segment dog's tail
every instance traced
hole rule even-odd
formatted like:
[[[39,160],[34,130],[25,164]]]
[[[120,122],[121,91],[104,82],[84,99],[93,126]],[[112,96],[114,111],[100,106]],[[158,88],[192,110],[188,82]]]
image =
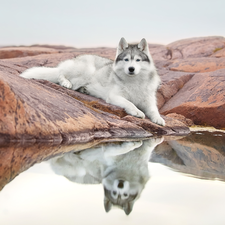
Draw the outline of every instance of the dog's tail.
[[[54,83],[58,83],[59,71],[59,69],[58,68],[42,67],[35,67],[28,69],[23,72],[20,76],[29,79],[33,79],[31,78],[38,79],[42,79],[47,80]]]

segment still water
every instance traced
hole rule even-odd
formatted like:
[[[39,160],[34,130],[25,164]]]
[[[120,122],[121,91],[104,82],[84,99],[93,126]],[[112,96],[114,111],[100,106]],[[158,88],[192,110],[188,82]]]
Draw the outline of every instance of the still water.
[[[33,164],[28,156],[18,161],[8,175],[7,165],[0,161],[1,182],[0,203],[0,225],[24,225],[93,224],[148,224],[159,225],[163,224],[180,225],[225,225],[225,134],[221,132],[203,132],[197,131],[186,137],[166,138],[166,141],[162,138],[131,142],[111,143],[81,151],[69,151],[63,154],[58,154],[52,158],[50,153],[47,158],[38,158],[45,161],[35,164],[28,169],[22,164]],[[6,162],[9,157],[4,149],[7,147],[0,148],[1,158]],[[13,154],[19,156],[19,150],[25,155],[27,150],[17,149]],[[16,169],[25,171],[16,176]],[[32,156],[39,157],[34,152]],[[14,163],[15,159],[10,162]]]

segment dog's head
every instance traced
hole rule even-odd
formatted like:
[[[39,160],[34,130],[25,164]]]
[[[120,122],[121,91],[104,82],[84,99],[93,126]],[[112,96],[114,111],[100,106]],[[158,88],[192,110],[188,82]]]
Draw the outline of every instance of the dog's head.
[[[104,188],[104,203],[105,211],[108,212],[111,210],[112,206],[116,206],[124,210],[124,211],[128,216],[130,214],[133,208],[135,201],[140,197],[141,193],[145,186],[145,185],[149,178],[149,174],[141,174],[133,176],[133,174],[127,174],[123,176],[122,171],[119,171],[119,175],[116,171],[111,171],[110,175],[104,178],[102,181]],[[121,178],[123,177],[127,177],[125,178]]]
[[[139,194],[139,188],[132,188],[131,189],[130,184],[128,181],[120,180],[115,180],[112,185],[111,189],[104,186],[104,190],[105,194],[104,203],[105,211],[108,212],[110,211],[112,206],[114,205],[119,207],[123,209],[126,214],[129,215],[133,208],[134,203],[137,198],[137,197]]]
[[[130,77],[134,77],[134,76],[139,74],[142,72],[151,71],[155,70],[154,64],[151,56],[149,50],[147,41],[144,39],[141,40],[140,43],[136,44],[128,44],[124,38],[121,38],[117,49],[116,58],[114,64],[114,71],[118,74],[124,74]]]

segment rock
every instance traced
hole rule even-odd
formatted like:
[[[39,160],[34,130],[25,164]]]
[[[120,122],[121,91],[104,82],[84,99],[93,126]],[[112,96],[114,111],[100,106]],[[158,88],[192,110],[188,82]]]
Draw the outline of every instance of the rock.
[[[1,113],[0,118],[4,118],[0,122],[0,130],[2,142],[12,139],[20,140],[33,141],[42,140],[55,142],[59,143],[64,142],[68,143],[79,142],[85,142],[100,138],[143,137],[147,137],[151,136],[149,128],[147,131],[134,123],[125,120],[121,120],[118,116],[109,114],[116,109],[113,105],[111,111],[106,108],[106,103],[102,104],[98,99],[78,93],[79,97],[84,103],[73,98],[71,92],[75,92],[54,84],[50,87],[42,84],[34,80],[25,79],[11,73],[6,73],[0,72],[0,97],[0,101]],[[124,110],[120,108],[121,116],[124,116]],[[53,85],[58,86],[58,90],[52,89]],[[165,127],[165,135],[168,128]],[[81,99],[81,95],[86,96]],[[181,127],[186,127],[182,123]],[[185,132],[190,129],[186,128]]]
[[[0,59],[16,58],[19,57],[33,56],[43,54],[52,54],[60,52],[54,49],[39,47],[6,47],[4,48],[0,48]]]
[[[81,102],[74,99],[69,96],[31,80],[24,79],[18,76],[0,73],[0,97],[0,115],[1,120],[0,124],[1,142],[8,141],[12,139],[19,140],[36,141],[36,140],[57,142],[58,143],[65,142],[69,143],[76,142],[86,142],[97,138],[124,137],[133,137],[152,136],[149,132],[144,131],[142,128],[130,123],[126,122],[99,112],[94,111],[87,107]]]
[[[225,58],[188,58],[190,59],[176,60],[175,59],[174,63],[168,66],[169,70],[173,71],[177,71],[195,73],[201,73],[214,71],[220,69],[225,68]]]
[[[41,44],[43,45],[35,44],[37,45],[32,45],[29,47],[33,47],[48,48],[58,50],[59,52],[63,52],[69,50],[74,50],[77,48],[70,46],[59,45],[55,45]]]
[[[217,128],[225,128],[225,122],[224,118],[225,114],[225,69],[221,69],[213,72],[195,74],[184,86],[180,91],[167,102],[165,104],[160,110],[161,113],[165,115],[171,113],[177,113],[182,115],[192,120],[197,125],[202,125],[213,126]]]
[[[194,74],[190,73],[178,72],[175,73],[170,71],[166,71],[168,72],[161,76],[162,83],[158,91],[158,97],[157,95],[158,101],[158,105],[159,109],[163,106],[165,102],[166,102],[171,98],[181,89],[182,89],[185,84],[186,83],[192,78]]]
[[[194,133],[181,139],[164,142],[156,147],[151,157],[150,161],[154,162],[158,162],[170,167],[180,172],[193,175],[199,178],[208,179],[219,179],[225,181],[225,171],[224,167],[225,163],[225,154],[224,150],[225,142],[225,134],[220,132],[215,133],[205,132],[201,132],[201,134],[197,133]]]
[[[216,58],[225,57],[225,48],[221,49],[219,48],[214,52],[216,53],[212,54],[212,57],[218,57]]]
[[[222,118],[223,112],[220,108],[223,109],[223,96],[224,91],[222,86],[224,82],[222,76],[224,75],[219,75],[218,81],[222,82],[219,84],[220,89],[216,95],[216,87],[209,89],[207,88],[214,82],[213,73],[217,74],[217,71],[224,69],[225,65],[223,54],[225,47],[225,37],[204,37],[200,38],[193,38],[177,41],[166,46],[154,44],[149,44],[149,48],[162,81],[157,94],[158,106],[163,114],[174,113],[180,114],[194,121],[194,124],[221,127],[223,123],[217,121]],[[0,72],[18,75],[26,69],[35,66],[46,66],[53,67],[58,65],[61,61],[75,57],[81,54],[95,54],[114,59],[116,50],[115,48],[84,48],[80,49],[71,47],[61,46],[51,46],[43,45],[30,48],[44,48],[56,51],[59,53],[43,54],[18,58],[4,59],[0,61]],[[88,106],[95,110],[98,108],[106,113],[118,115],[121,118],[125,116],[124,112],[119,109],[115,109],[99,100],[93,100],[82,98],[83,103],[88,102]],[[217,100],[204,101],[198,107],[199,101],[193,100],[188,100],[191,96],[199,94],[200,98],[194,97],[197,99],[204,97],[206,92],[209,100],[216,98]],[[210,110],[215,110],[219,115],[212,119],[212,114]],[[201,88],[197,91],[199,87],[195,85],[196,78]],[[62,91],[52,84],[55,90]],[[73,96],[67,91],[63,90],[63,92]],[[202,114],[195,113],[201,111],[204,115],[203,117]],[[80,96],[75,95],[79,101]],[[189,87],[189,92],[185,89]],[[43,83],[45,86],[50,84]],[[219,104],[218,108],[215,104]],[[202,119],[198,118],[202,115]],[[198,110],[193,112],[197,108]]]
[[[121,108],[117,106],[109,104],[107,104],[104,100],[96,98],[92,96],[83,94],[79,92],[68,89],[65,88],[61,86],[50,82],[45,80],[37,80],[35,81],[49,87],[61,92],[72,97],[85,104],[88,108],[92,108],[94,111],[98,111],[98,110],[102,111],[106,113],[113,114],[120,117],[121,118],[127,115],[127,114],[124,109]]]
[[[225,38],[223,37],[199,37],[197,38],[191,38],[177,41],[172,43],[168,45],[167,46],[171,53],[171,59],[178,59],[193,58],[206,57],[210,56],[216,51],[219,49],[225,48]]]
[[[13,143],[4,143],[4,145],[0,145],[0,191],[1,191],[4,186],[15,178],[19,174],[26,170],[32,166],[36,163],[39,163],[53,157],[67,152],[74,151],[79,151],[88,148],[90,148],[98,144],[103,142],[102,138],[85,143],[66,145],[60,144],[62,145],[50,143],[29,143],[25,142],[25,143],[21,142]]]
[[[149,49],[151,54],[154,61],[157,60],[166,60],[171,59],[171,57],[170,52],[166,46],[157,44],[149,44]]]
[[[181,122],[187,126],[189,127],[194,126],[194,124],[192,120],[187,118],[182,115],[175,113],[166,114],[168,115],[166,116],[177,120]]]
[[[34,56],[29,56],[25,57],[8,59],[4,59],[0,61],[0,66],[5,64],[7,66],[4,66],[10,69],[13,66],[21,67],[20,71],[19,71],[18,75],[20,72],[21,71],[23,71],[28,68],[35,67],[45,66],[48,67],[54,67],[58,65],[61,62],[65,60],[74,58],[76,55],[72,53],[59,53],[55,54],[45,54]]]
[[[86,105],[89,108],[93,109],[94,111],[98,110],[103,111],[108,115],[112,116],[112,114],[117,116],[121,118],[123,120],[128,121],[141,127],[147,131],[148,131],[156,135],[178,135],[182,134],[184,135],[189,133],[190,132],[188,127],[181,122],[177,121],[176,119],[174,120],[165,116],[164,117],[167,126],[163,127],[153,123],[148,119],[141,119],[128,115],[125,111],[125,110],[117,106],[111,105],[100,99],[74,91],[65,88],[47,81],[41,80],[40,80],[36,82],[39,82],[52,88],[68,95],[80,101]]]
[[[148,119],[140,119],[129,115],[121,119],[131,122],[139,126],[140,126],[146,130],[150,131],[155,135],[186,135],[190,133],[189,128],[181,122],[175,119],[165,116],[163,116],[164,119],[166,123],[166,126],[164,127],[158,125],[153,123]]]
[[[21,66],[16,64],[16,63],[14,64],[6,61],[0,60],[0,72],[7,74],[8,73],[18,75],[23,72],[26,68],[26,67]]]

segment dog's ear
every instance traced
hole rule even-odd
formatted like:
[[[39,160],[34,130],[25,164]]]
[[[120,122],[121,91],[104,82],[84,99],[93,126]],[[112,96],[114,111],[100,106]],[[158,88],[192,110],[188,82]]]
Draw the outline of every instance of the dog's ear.
[[[122,37],[119,43],[117,50],[116,57],[125,50],[128,46],[128,44],[124,38]]]
[[[143,38],[138,45],[138,48],[142,51],[147,55],[149,55],[149,49],[148,44],[145,38]]]
[[[110,201],[106,196],[104,199],[104,207],[106,212],[109,212],[110,211],[112,207],[112,203]]]
[[[127,216],[128,215],[132,212],[130,211],[132,211],[135,200],[128,202],[123,205],[123,209]]]

